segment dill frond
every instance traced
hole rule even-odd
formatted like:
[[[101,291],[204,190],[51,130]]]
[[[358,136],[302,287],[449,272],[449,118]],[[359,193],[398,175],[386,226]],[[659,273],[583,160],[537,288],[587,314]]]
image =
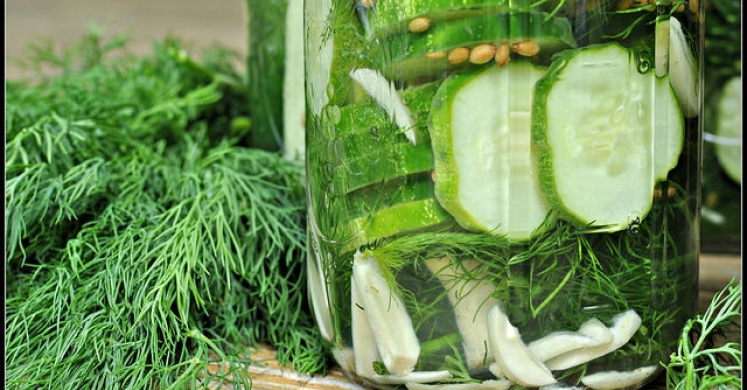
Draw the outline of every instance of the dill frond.
[[[11,389],[185,388],[225,380],[249,388],[251,380],[241,373],[248,347],[263,342],[277,347],[280,362],[303,372],[324,372],[327,360],[305,301],[305,197],[302,168],[276,154],[251,147],[246,129],[237,133],[234,124],[252,116],[240,80],[227,62],[234,57],[220,50],[201,65],[189,57],[179,41],[156,42],[153,56],[112,58],[107,55],[119,42],[104,42],[94,36],[58,56],[48,46],[36,47],[37,57],[59,65],[62,73],[32,81],[7,82],[6,137],[6,258],[7,280],[6,321],[6,386]],[[226,364],[221,372],[210,374],[208,369],[216,360]],[[90,54],[80,66],[82,51]]]

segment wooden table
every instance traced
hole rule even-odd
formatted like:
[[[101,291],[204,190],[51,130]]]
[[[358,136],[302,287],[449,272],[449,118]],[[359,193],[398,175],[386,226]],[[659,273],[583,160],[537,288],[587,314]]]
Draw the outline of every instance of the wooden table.
[[[255,363],[247,367],[246,374],[252,379],[253,389],[262,390],[364,390],[364,388],[352,383],[348,379],[338,367],[332,367],[327,376],[312,376],[300,374],[289,369],[281,367],[275,358],[275,352],[268,347],[261,347],[253,351],[252,359]],[[699,307],[702,313],[709,304],[713,295],[726,285],[733,277],[741,281],[741,256],[731,255],[702,254],[700,260],[700,275],[699,284],[700,288]],[[645,387],[644,390],[666,390],[664,378],[660,376],[657,380]],[[224,383],[220,389],[232,389],[233,387]],[[220,364],[216,364],[210,368],[220,370]]]

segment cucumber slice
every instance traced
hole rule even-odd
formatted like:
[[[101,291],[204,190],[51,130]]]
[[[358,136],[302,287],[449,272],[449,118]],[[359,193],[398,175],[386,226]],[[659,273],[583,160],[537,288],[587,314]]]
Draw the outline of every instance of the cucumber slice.
[[[395,144],[410,143],[406,133],[393,124],[387,112],[371,99],[365,99],[358,102],[341,107],[339,118],[335,126],[334,149],[341,161],[358,158],[364,155],[369,155],[369,158],[376,159],[386,156],[388,147]],[[430,137],[427,130],[427,114],[439,83],[429,84],[399,91],[402,99],[412,112],[412,117],[415,128],[412,129],[418,142],[424,146],[430,145]]]
[[[453,223],[453,219],[439,204],[435,197],[409,202],[404,202],[380,209],[370,215],[353,219],[347,226],[352,238],[347,249],[354,249],[381,239],[407,233],[415,232],[434,227],[447,225]]]
[[[347,101],[351,83],[348,73],[351,69],[371,67],[373,48],[368,44],[362,25],[354,13],[350,12],[349,1],[337,0],[321,0],[312,2],[305,2],[306,27],[306,86],[310,113],[316,116],[320,116],[324,107],[330,104],[341,105]]]
[[[434,83],[398,91],[402,101],[412,110],[414,127],[410,130],[418,141],[414,146],[404,132],[393,123],[388,113],[370,98],[342,107],[339,111],[339,118],[335,126],[334,149],[337,161],[333,166],[335,191],[339,193],[348,193],[370,185],[390,181],[403,176],[432,171],[433,165],[432,151],[427,126],[427,113],[439,85]]]
[[[380,239],[434,227],[458,226],[453,218],[443,209],[435,198],[433,191],[434,186],[429,173],[418,175],[404,176],[379,185],[371,185],[340,197],[334,202],[330,203],[328,213],[336,215],[341,222],[321,232],[334,241],[345,243],[345,250],[351,251]]]
[[[684,140],[684,118],[667,76],[657,78],[653,70],[641,74],[634,53],[616,43],[594,45],[561,54],[542,78],[536,83],[535,103],[533,107],[533,144],[538,152],[541,189],[553,206],[564,218],[579,226],[590,227],[598,231],[619,231],[641,220],[649,211],[652,205],[655,181],[664,179],[670,169],[676,165]]]
[[[483,15],[496,12],[507,12],[511,10],[524,10],[528,8],[529,2],[525,1],[520,2],[507,0],[474,0],[465,5],[465,0],[409,0],[407,1],[381,1],[376,3],[374,12],[366,12],[366,22],[377,36],[383,36],[394,31],[401,31],[409,26],[412,21],[418,19],[432,23],[452,20],[472,16]]]
[[[348,194],[346,208],[350,217],[374,216],[376,212],[382,208],[391,206],[397,204],[429,199],[434,198],[434,186],[429,174],[423,174],[399,178],[391,182],[366,187]]]
[[[741,76],[734,76],[725,83],[717,106],[715,135],[716,137],[714,148],[718,160],[725,173],[736,182],[741,184],[742,170],[742,112],[741,108],[742,92]]]
[[[515,61],[502,68],[496,65],[473,72],[452,75],[444,82],[435,97],[430,119],[430,126],[434,158],[436,196],[440,203],[466,229],[489,232],[515,240],[529,239],[534,232],[547,226],[544,222],[551,210],[540,190],[534,156],[531,149],[531,108],[534,83],[545,71],[527,61]]]
[[[358,83],[387,113],[391,119],[405,134],[414,145],[417,141],[414,130],[415,124],[410,111],[396,89],[394,84],[385,78],[377,70],[363,68],[350,71],[350,77]]]
[[[374,184],[389,181],[405,175],[431,171],[433,167],[433,153],[429,144],[425,143],[414,145],[408,144],[384,145],[382,150],[353,159],[347,160],[341,165],[334,167],[334,174],[333,183],[337,193],[347,193]]]
[[[336,143],[334,147],[340,157],[340,161],[348,162],[349,161],[359,159],[364,156],[372,160],[376,160],[392,156],[390,149],[396,145],[408,145],[412,148],[413,146],[408,138],[395,125],[385,122],[366,122],[372,125],[365,126],[366,121],[358,125],[356,132],[339,136],[334,142]],[[430,137],[426,126],[416,128],[416,136],[423,150],[430,150]],[[430,154],[427,159],[432,160]]]
[[[406,80],[439,74],[445,70],[461,67],[468,65],[469,61],[455,63],[444,54],[456,48],[473,48],[479,45],[488,44],[499,46],[505,44],[511,46],[519,42],[531,41],[540,49],[536,54],[548,59],[553,53],[564,49],[577,47],[571,26],[567,19],[552,17],[545,13],[533,12],[515,12],[513,13],[500,13],[457,20],[433,25],[424,33],[407,32],[393,35],[384,45],[387,58],[386,65],[381,72],[388,78],[401,78]]]

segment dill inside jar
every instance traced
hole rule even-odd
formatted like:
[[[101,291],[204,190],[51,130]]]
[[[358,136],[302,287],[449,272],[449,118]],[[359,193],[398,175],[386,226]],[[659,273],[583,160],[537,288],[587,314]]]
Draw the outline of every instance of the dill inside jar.
[[[457,389],[471,383],[487,388],[534,388],[553,385],[614,389],[638,388],[654,379],[674,348],[684,323],[696,311],[697,287],[700,123],[698,6],[695,2],[595,1],[305,0],[306,153],[309,206],[309,288],[319,326],[341,367],[354,380],[372,388],[426,389],[435,384]]]

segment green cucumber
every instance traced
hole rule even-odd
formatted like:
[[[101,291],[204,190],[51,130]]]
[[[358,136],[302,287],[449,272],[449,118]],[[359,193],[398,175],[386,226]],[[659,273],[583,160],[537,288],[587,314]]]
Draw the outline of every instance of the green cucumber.
[[[430,198],[400,203],[380,209],[370,215],[355,218],[346,225],[353,236],[348,249],[371,243],[383,238],[392,237],[406,233],[411,233],[438,226],[445,226],[453,223],[453,217],[443,209],[435,198]]]
[[[334,148],[341,161],[359,157],[365,154],[374,154],[383,155],[389,146],[401,143],[411,143],[405,133],[395,125],[387,113],[372,99],[365,99],[358,102],[341,107],[339,117],[335,124],[334,141]],[[427,116],[434,94],[438,87],[438,82],[406,89],[398,92],[412,114],[412,118],[415,125],[414,130],[418,143],[429,144],[430,138],[427,129]]]
[[[380,239],[439,226],[456,225],[454,220],[439,204],[434,195],[434,185],[428,172],[412,175],[399,177],[390,181],[365,187],[339,197],[330,206],[330,212],[339,215],[338,219],[343,222],[337,225],[334,232],[324,232],[329,236],[340,242],[346,242],[346,250],[352,250]]]
[[[527,61],[511,61],[504,68],[494,65],[471,72],[451,75],[442,85],[434,100],[429,123],[433,147],[436,197],[444,208],[466,229],[488,232],[518,241],[527,239],[547,226],[546,217],[552,214],[540,190],[534,156],[531,147],[531,117],[534,82],[544,74],[544,70]]]
[[[387,58],[382,73],[389,78],[411,79],[436,75],[446,70],[465,66],[470,62],[451,63],[447,57],[433,55],[439,53],[446,53],[455,48],[471,48],[484,44],[491,44],[495,46],[506,44],[510,46],[520,42],[531,41],[539,47],[538,56],[547,60],[554,53],[560,50],[577,47],[571,26],[567,19],[552,17],[546,13],[532,12],[512,12],[491,14],[435,24],[423,33],[406,32],[393,35],[383,44],[385,48],[383,53]]]
[[[716,119],[714,149],[719,163],[727,175],[737,183],[741,184],[742,172],[742,123],[741,108],[742,92],[741,75],[737,75],[732,77],[724,83],[722,93],[718,100],[716,110]]]
[[[358,159],[363,156],[373,160],[384,158],[391,155],[389,149],[397,145],[409,145],[410,148],[418,146],[413,146],[405,134],[393,124],[385,122],[379,124],[374,122],[373,124],[353,133],[339,136],[334,142],[334,148],[341,160],[345,162]],[[426,149],[430,147],[430,136],[426,127],[419,127],[415,130],[418,142],[422,147]]]
[[[366,22],[372,33],[380,37],[393,32],[404,31],[412,20],[421,18],[433,23],[498,12],[507,12],[511,10],[528,10],[529,2],[525,1],[495,0],[475,0],[466,5],[464,0],[410,0],[406,1],[378,1],[375,6],[375,10],[367,10],[365,14]]]
[[[431,147],[428,143],[422,142],[416,145],[406,143],[382,146],[382,150],[347,160],[341,165],[334,167],[334,175],[333,184],[337,193],[347,193],[374,184],[389,181],[405,175],[427,172],[433,169],[433,160]]]
[[[341,107],[334,127],[334,139],[330,140],[337,162],[332,164],[334,168],[334,185],[337,193],[347,193],[374,184],[389,181],[400,177],[418,173],[429,172],[434,167],[427,124],[427,114],[439,84],[434,83],[406,89],[398,92],[404,102],[411,111],[415,129],[411,129],[416,135],[417,143],[413,144],[404,132],[395,125],[385,110],[372,99],[367,99]]]
[[[310,114],[320,116],[326,105],[343,105],[349,98],[352,82],[348,74],[350,70],[360,68],[370,68],[374,49],[366,39],[362,24],[351,10],[349,0],[321,0],[313,2],[305,2],[306,56],[306,85]]]
[[[427,173],[399,178],[399,179],[378,185],[374,185],[363,188],[348,194],[346,198],[346,210],[351,219],[364,216],[373,215],[382,207],[390,207],[396,204],[416,201],[420,200],[429,199],[434,197],[434,185],[429,173]]]
[[[569,222],[598,231],[618,231],[638,222],[651,210],[655,182],[665,179],[669,170],[676,165],[684,143],[684,118],[667,76],[657,78],[653,69],[644,69],[637,62],[638,54],[615,43],[593,45],[562,53],[536,85],[532,133],[533,143],[538,153],[541,188],[549,202]]]

